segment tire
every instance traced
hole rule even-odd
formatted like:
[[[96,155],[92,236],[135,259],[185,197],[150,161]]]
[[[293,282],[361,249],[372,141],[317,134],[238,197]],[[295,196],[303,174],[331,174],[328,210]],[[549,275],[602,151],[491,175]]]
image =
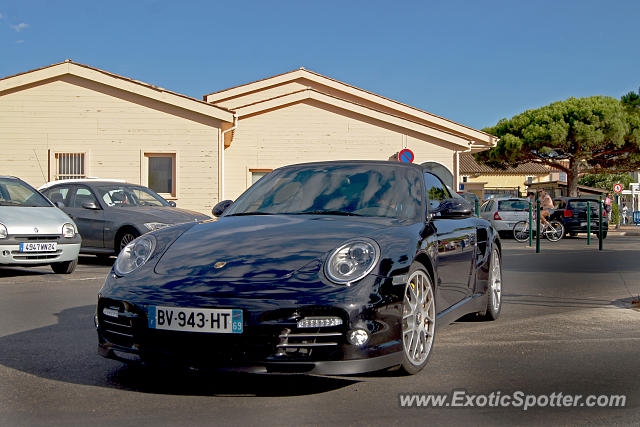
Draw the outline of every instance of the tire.
[[[402,337],[402,362],[399,372],[410,375],[414,375],[421,371],[427,363],[432,352],[435,335],[436,323],[435,289],[431,278],[421,263],[414,262],[410,268],[409,275],[403,294],[401,329]]]
[[[548,227],[545,228],[544,235],[547,239],[552,242],[556,242],[560,240],[564,236],[565,232],[564,226],[561,222],[554,220],[550,221],[552,229]]]
[[[488,299],[486,313],[483,318],[483,320],[496,320],[500,315],[502,303],[502,267],[500,251],[498,249],[494,244],[489,262],[489,275],[487,292],[488,294]]]
[[[132,229],[126,229],[118,233],[118,237],[116,240],[115,252],[117,256],[120,252],[125,246],[136,238],[140,236],[140,233]]]
[[[69,261],[53,263],[51,265],[53,272],[57,274],[72,274],[75,269],[77,265],[78,259],[76,259]]]
[[[514,225],[513,230],[513,236],[515,240],[519,242],[523,242],[528,241],[529,237],[529,232],[528,221],[519,221]]]

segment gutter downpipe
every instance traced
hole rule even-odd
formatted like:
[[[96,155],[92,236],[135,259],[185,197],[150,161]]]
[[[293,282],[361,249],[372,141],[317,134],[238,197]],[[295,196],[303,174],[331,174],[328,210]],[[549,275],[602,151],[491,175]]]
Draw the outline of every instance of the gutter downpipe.
[[[469,147],[467,149],[460,151],[456,151],[455,153],[456,165],[456,181],[455,185],[457,189],[453,190],[457,192],[460,191],[460,182],[462,175],[460,168],[460,163],[459,156],[460,158],[460,153],[464,153],[471,152],[474,141],[470,140],[468,143]]]
[[[225,165],[224,158],[225,142],[224,144],[226,134],[237,129],[238,117],[238,113],[234,112],[233,126],[226,130],[222,131],[219,146],[219,201],[225,200],[224,195],[224,179]]]

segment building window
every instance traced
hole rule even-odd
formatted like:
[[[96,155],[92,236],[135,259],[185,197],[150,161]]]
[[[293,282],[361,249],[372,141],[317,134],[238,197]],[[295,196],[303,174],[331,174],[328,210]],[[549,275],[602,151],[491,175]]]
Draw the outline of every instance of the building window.
[[[468,182],[469,176],[464,176],[463,174],[462,178],[462,182],[464,183]]]
[[[153,154],[145,153],[145,157],[147,158],[147,168],[148,174],[147,179],[148,187],[157,193],[164,195],[168,195],[172,197],[176,197],[176,153],[171,153]]]
[[[256,182],[266,175],[272,171],[272,169],[249,169],[249,170],[251,177],[251,185],[255,184]]]
[[[532,184],[534,182],[535,176],[525,176],[525,183],[528,184]]]
[[[54,180],[71,179],[76,179],[85,178],[85,153],[55,153],[55,173]]]

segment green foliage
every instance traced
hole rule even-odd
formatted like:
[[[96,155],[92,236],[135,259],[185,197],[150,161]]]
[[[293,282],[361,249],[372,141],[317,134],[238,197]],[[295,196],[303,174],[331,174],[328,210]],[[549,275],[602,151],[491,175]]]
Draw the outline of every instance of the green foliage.
[[[624,147],[628,141],[634,146],[628,148],[639,152],[640,138],[629,138],[630,127],[625,109],[620,101],[610,97],[595,96],[587,98],[572,98],[543,107],[526,111],[509,119],[501,119],[496,126],[484,129],[484,131],[500,137],[500,141],[494,149],[476,154],[478,160],[504,167],[533,160],[554,161],[574,158],[584,160],[593,158],[593,155],[606,149]]]
[[[577,183],[578,176],[583,173],[624,172],[640,169],[640,114],[628,108],[620,101],[611,97],[595,96],[583,98],[571,98],[539,108],[528,110],[509,119],[502,119],[494,126],[483,130],[500,138],[496,148],[475,154],[476,160],[495,168],[505,168],[533,161],[551,166],[567,172],[570,188]]]
[[[619,208],[617,203],[613,203],[612,207],[612,211],[610,224],[615,225],[617,225],[619,222]]]
[[[604,189],[613,193],[613,186],[617,183],[621,183],[624,189],[628,189],[630,183],[634,181],[630,174],[623,173],[617,174],[586,174],[580,177],[578,184],[592,187]]]
[[[638,94],[632,91],[621,97],[621,100],[624,105],[630,108],[640,110],[640,89]]]

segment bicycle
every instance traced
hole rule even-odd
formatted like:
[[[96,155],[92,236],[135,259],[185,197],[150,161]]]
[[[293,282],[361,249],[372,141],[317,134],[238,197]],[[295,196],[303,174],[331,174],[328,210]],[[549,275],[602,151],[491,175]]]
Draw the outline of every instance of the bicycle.
[[[541,235],[551,242],[558,242],[564,235],[564,227],[562,223],[556,220],[549,220],[547,224],[541,222]],[[524,242],[528,240],[529,236],[529,221],[519,221],[514,225],[513,230],[514,239],[519,242]],[[535,236],[535,229],[532,231]]]

